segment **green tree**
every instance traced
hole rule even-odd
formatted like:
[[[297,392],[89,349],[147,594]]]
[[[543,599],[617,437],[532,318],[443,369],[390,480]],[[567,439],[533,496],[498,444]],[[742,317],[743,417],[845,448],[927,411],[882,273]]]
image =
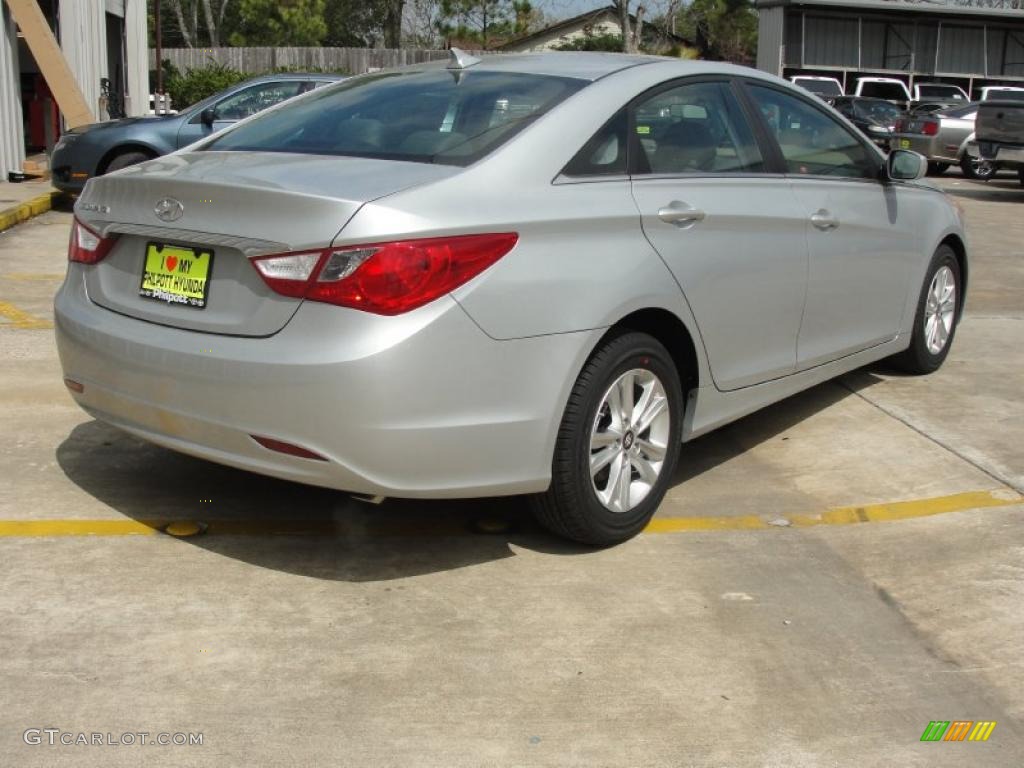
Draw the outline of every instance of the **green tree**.
[[[324,18],[325,0],[239,0],[237,28],[230,36],[231,45],[239,46],[318,46],[329,31]]]
[[[370,0],[326,0],[324,15],[327,31],[322,41],[323,45],[329,47],[372,47],[384,38],[384,29],[382,7],[383,3]]]
[[[691,4],[681,10],[676,17],[676,30],[685,37],[695,40],[708,58],[752,65],[756,58],[758,27],[758,21],[752,0],[694,0]]]
[[[584,34],[559,45],[555,46],[556,50],[565,51],[588,51],[619,52],[623,51],[623,39],[621,34],[604,33],[596,34],[589,30],[584,30]]]
[[[502,41],[528,33],[539,17],[528,0],[441,0],[438,27],[440,32],[449,39],[469,40],[485,50]]]

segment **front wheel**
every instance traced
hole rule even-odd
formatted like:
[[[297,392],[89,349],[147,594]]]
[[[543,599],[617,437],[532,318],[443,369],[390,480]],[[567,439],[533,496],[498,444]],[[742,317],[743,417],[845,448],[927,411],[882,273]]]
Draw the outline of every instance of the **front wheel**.
[[[893,362],[906,371],[915,374],[925,374],[933,372],[941,366],[949,352],[959,319],[962,287],[960,266],[952,249],[947,245],[941,245],[935,252],[927,270],[917,307],[910,345],[906,351],[894,357]]]
[[[107,165],[103,172],[110,173],[152,159],[152,155],[139,151],[126,151],[115,156]]]
[[[573,387],[557,436],[552,465],[552,482],[548,491],[533,498],[534,513],[540,523],[557,535],[590,545],[605,546],[625,541],[642,531],[661,502],[669,486],[680,451],[683,405],[680,375],[666,349],[655,338],[639,332],[627,332],[605,341],[590,358]]]

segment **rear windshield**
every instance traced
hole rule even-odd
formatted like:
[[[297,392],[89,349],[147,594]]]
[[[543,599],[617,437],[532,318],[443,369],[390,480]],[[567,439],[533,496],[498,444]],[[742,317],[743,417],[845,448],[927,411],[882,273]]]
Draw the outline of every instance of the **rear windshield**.
[[[946,98],[957,101],[968,101],[962,90],[955,86],[945,85],[918,85],[918,92],[922,98]]]
[[[797,79],[794,83],[813,93],[822,95],[835,96],[842,95],[842,90],[840,86],[836,81],[830,80],[819,80]]]
[[[882,125],[889,125],[893,124],[898,120],[902,113],[900,109],[893,104],[887,101],[858,101],[854,103],[857,114],[863,118]]]
[[[368,75],[343,82],[263,114],[211,141],[204,149],[220,151],[256,151],[367,157],[466,166],[496,149],[517,132],[585,85],[586,80],[507,72],[433,69]]]
[[[860,96],[896,100],[907,100],[907,95],[902,85],[896,83],[874,82],[866,82],[861,85]]]
[[[942,116],[946,116],[954,118],[964,118],[973,117],[978,108],[978,103],[971,103],[964,106],[943,110],[939,113]]]

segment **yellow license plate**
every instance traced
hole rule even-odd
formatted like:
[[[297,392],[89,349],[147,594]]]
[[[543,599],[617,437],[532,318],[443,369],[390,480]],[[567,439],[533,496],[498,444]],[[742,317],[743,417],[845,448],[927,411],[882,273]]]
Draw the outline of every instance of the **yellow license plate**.
[[[144,297],[168,303],[200,308],[206,307],[213,254],[213,250],[204,250],[154,243],[148,243],[139,294]]]
[[[900,139],[899,143],[900,149],[910,149],[910,139]]]

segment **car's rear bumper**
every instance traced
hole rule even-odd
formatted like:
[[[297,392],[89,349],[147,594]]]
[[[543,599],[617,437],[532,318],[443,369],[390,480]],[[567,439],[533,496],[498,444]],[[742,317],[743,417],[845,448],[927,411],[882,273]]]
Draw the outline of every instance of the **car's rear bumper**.
[[[73,398],[90,414],[153,442],[189,454],[267,475],[364,494],[426,498],[461,497],[535,492],[548,487],[554,439],[568,391],[599,330],[497,342],[483,333],[456,302],[447,297],[406,315],[388,318],[307,301],[283,330],[266,338],[242,338],[185,331],[130,318],[92,304],[85,290],[82,266],[73,264],[55,302],[57,344],[65,376],[84,386]],[[324,461],[295,457],[263,448],[252,435],[286,441],[324,456]]]
[[[1007,144],[977,139],[976,145],[981,158],[1005,165],[1005,164],[1024,165],[1024,145]]]
[[[927,136],[915,134],[898,134],[891,139],[891,149],[908,149],[923,155],[931,161],[954,163],[959,162],[959,146],[955,147],[946,146],[938,135],[934,136]]]

